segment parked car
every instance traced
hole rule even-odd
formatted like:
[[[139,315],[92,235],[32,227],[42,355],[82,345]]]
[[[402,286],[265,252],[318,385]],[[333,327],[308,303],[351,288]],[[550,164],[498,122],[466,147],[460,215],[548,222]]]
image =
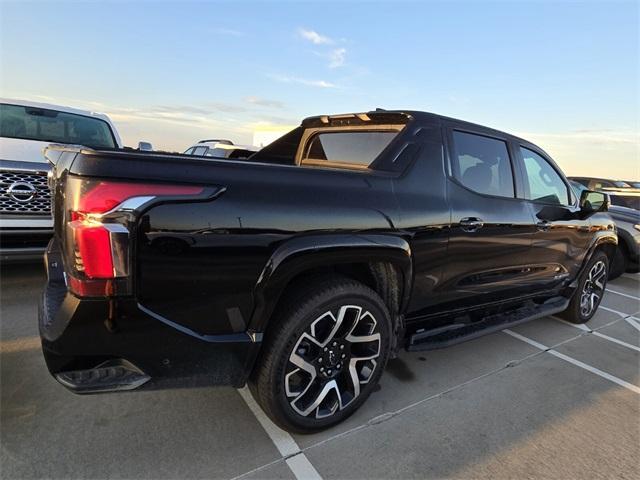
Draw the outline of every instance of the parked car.
[[[51,198],[47,183],[48,164],[43,155],[43,148],[51,143],[80,144],[93,148],[110,149],[123,147],[120,138],[113,124],[106,115],[62,106],[20,100],[0,99],[0,258],[2,262],[40,259],[52,235],[53,223],[51,216]]]
[[[257,147],[246,145],[236,145],[228,140],[217,140],[203,140],[192,146],[185,151],[184,154],[191,155],[235,159],[244,159],[249,157],[259,150]]]
[[[636,189],[640,189],[640,182],[638,181],[625,181],[625,183],[626,183],[631,186],[631,187]]]
[[[637,189],[639,188],[625,181],[588,177],[568,177],[569,179],[579,183],[591,190],[597,191],[602,190],[610,190],[614,191],[618,190]]]
[[[311,431],[333,426],[354,412],[375,388],[387,361],[401,349],[415,351],[441,348],[540,317],[560,313],[570,322],[583,323],[592,318],[602,298],[617,242],[613,220],[597,213],[607,210],[607,195],[589,190],[576,197],[559,168],[543,150],[527,141],[493,129],[429,113],[404,111],[371,112],[307,118],[294,130],[244,161],[51,146],[46,153],[56,163],[53,173],[55,236],[47,251],[48,278],[39,315],[43,351],[50,374],[74,393],[91,393],[218,384],[240,387],[247,382],[264,411],[284,429]]]
[[[640,195],[624,194],[614,192],[609,193],[610,203],[608,214],[614,221],[617,229],[618,243],[609,273],[609,281],[617,278],[626,272],[635,273],[640,272]],[[572,180],[568,180],[578,197],[586,190],[585,186]]]

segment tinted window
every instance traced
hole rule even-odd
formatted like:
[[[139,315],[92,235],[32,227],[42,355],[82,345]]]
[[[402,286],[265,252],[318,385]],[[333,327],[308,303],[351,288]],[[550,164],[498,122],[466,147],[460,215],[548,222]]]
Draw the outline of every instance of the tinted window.
[[[566,205],[570,203],[568,189],[562,178],[550,164],[540,155],[530,150],[521,147],[522,154],[526,173],[528,187],[527,198],[536,201],[544,203]]]
[[[115,148],[116,144],[109,125],[103,120],[86,116],[67,113],[46,109],[5,104],[0,104],[0,136],[14,138],[69,144],[78,144],[96,148]]]
[[[454,131],[453,134],[455,153],[452,163],[453,175],[465,186],[479,193],[498,196],[509,197],[514,197],[513,175],[507,145],[504,141],[473,134]]]
[[[221,148],[208,148],[206,155],[209,156],[215,157],[226,158],[228,150]]]
[[[205,153],[207,149],[207,147],[196,147],[193,152],[192,154],[195,155],[200,156],[204,156]]]
[[[399,133],[395,131],[349,131],[347,132],[331,132],[319,133],[312,137],[306,147],[303,163],[308,160],[315,164],[326,161],[363,166],[369,166],[372,162],[393,139]]]
[[[637,210],[640,210],[640,196],[630,196],[614,195],[610,195],[611,205],[621,206]]]

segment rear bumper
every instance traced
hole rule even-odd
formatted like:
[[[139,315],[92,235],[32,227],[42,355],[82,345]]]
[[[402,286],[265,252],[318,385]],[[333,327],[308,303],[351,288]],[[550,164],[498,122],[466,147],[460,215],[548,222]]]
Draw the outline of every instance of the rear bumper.
[[[76,393],[91,393],[137,389],[155,389],[223,385],[239,387],[245,384],[261,344],[253,340],[247,335],[196,337],[177,329],[142,310],[135,300],[81,299],[68,292],[56,253],[47,251],[48,280],[43,293],[39,311],[39,325],[43,352],[49,372],[63,385]],[[112,384],[96,383],[92,379],[112,374],[120,380]]]
[[[53,230],[49,228],[7,228],[3,225],[0,229],[0,260],[4,263],[11,263],[37,261],[41,261],[47,245],[53,235]]]
[[[41,262],[45,251],[45,247],[29,247],[27,248],[0,248],[0,262],[5,263],[14,263]]]

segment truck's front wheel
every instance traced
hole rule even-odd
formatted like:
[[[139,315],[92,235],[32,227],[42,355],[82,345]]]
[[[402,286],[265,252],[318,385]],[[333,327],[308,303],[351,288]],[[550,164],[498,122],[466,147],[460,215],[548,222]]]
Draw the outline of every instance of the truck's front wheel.
[[[366,399],[379,380],[389,354],[391,329],[388,310],[378,295],[368,287],[356,281],[337,277],[307,288],[305,293],[291,296],[271,321],[264,349],[250,384],[254,396],[271,419],[285,429],[306,432],[323,429],[338,423],[353,413]]]

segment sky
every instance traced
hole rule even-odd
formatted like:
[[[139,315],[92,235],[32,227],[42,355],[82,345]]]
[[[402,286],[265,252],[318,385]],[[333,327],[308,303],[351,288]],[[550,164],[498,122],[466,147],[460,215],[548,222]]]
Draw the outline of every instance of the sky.
[[[568,174],[640,179],[640,27],[639,2],[635,1],[383,2],[133,2],[0,2],[0,94],[5,97],[55,103],[108,113],[128,146],[135,146],[139,140],[150,141],[158,148],[181,151],[202,138],[228,138],[239,143],[251,143],[254,130],[297,125],[305,116],[370,110],[374,108],[424,110],[471,121],[519,135],[543,147]]]

